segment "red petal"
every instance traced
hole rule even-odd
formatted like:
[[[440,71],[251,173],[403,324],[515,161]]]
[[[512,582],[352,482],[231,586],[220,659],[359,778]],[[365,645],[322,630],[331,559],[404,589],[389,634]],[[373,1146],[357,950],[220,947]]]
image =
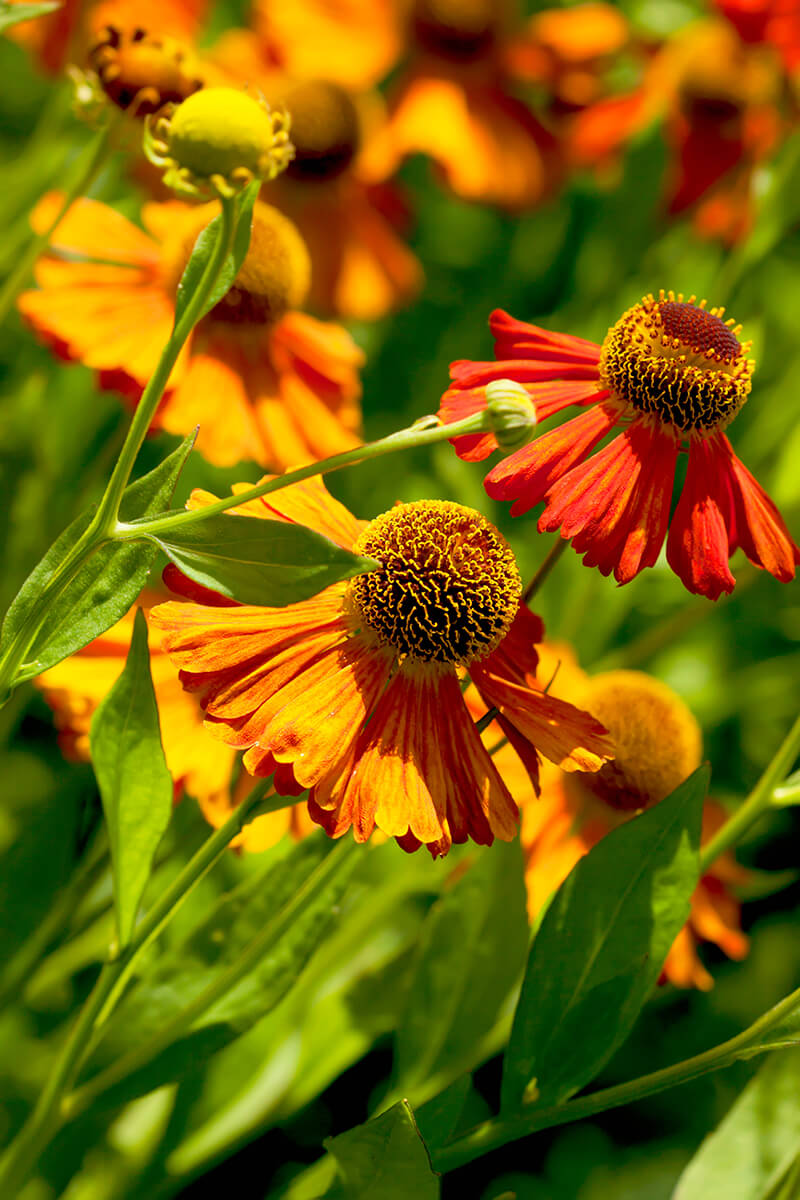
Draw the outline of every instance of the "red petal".
[[[735,585],[735,580],[728,567],[733,501],[726,472],[719,472],[719,454],[715,455],[711,439],[691,439],[686,479],[680,499],[673,515],[667,545],[667,560],[689,591],[716,600],[722,592],[730,593]]]
[[[490,328],[495,339],[495,355],[499,359],[520,357],[542,359],[553,357],[567,361],[587,363],[595,365],[599,362],[601,347],[586,339],[551,331],[517,320],[500,308],[492,312],[489,320]]]
[[[585,457],[615,424],[618,416],[616,409],[603,403],[572,419],[509,456],[490,471],[485,480],[485,487],[491,497],[498,500],[516,500],[510,513],[517,517],[541,501],[550,487]]]
[[[783,582],[794,578],[796,564],[800,563],[800,551],[793,541],[775,504],[735,454],[726,436],[722,434],[710,439],[717,461],[717,470],[726,477],[733,497],[735,516],[735,537],[750,560]]]

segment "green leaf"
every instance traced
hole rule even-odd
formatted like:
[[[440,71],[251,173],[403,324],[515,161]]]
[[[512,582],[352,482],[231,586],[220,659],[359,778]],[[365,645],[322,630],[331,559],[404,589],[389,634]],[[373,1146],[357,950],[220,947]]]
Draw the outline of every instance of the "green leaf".
[[[375,568],[378,564],[374,560],[355,555],[324,536],[302,525],[238,515],[222,514],[194,524],[176,528],[154,539],[167,556],[189,577],[204,586],[243,603],[278,607],[307,599],[331,584]]]
[[[499,842],[479,852],[479,858],[432,907],[421,932],[416,967],[410,983],[408,1005],[396,1036],[397,1088],[401,1093],[436,1075],[444,1075],[443,1084],[474,1065],[475,1046],[492,1027],[504,1002],[522,974],[529,937],[521,846],[518,839],[510,843]]]
[[[400,1101],[381,1115],[343,1134],[325,1141],[325,1147],[336,1160],[347,1200],[431,1200],[437,1200],[440,1194],[439,1180],[432,1170],[425,1145],[416,1126],[413,1113],[407,1101]]]
[[[251,238],[253,209],[260,187],[260,181],[254,181],[242,193],[237,202],[238,215],[232,250],[225,260],[215,285],[198,319],[207,314],[228,291],[232,285],[246,256]],[[180,319],[190,298],[194,295],[206,266],[214,251],[218,239],[222,233],[222,217],[218,214],[199,235],[178,286],[175,310],[175,326]]]
[[[708,784],[708,767],[701,767],[665,800],[610,833],[576,864],[549,906],[532,946],[504,1066],[502,1106],[505,1111],[518,1109],[530,1095],[543,1105],[557,1105],[591,1080],[627,1036],[659,973],[669,948],[688,917],[691,895],[698,877],[698,853],[703,802]]]
[[[10,3],[6,0],[2,0],[0,4],[0,33],[19,23],[51,13],[61,7],[61,3],[50,0],[41,0],[37,3]]]
[[[113,1104],[144,1094],[195,1069],[271,1011],[291,988],[317,947],[326,938],[359,856],[354,853],[342,861],[328,859],[333,852],[331,840],[320,834],[289,847],[278,862],[270,861],[266,872],[259,872],[228,893],[179,947],[161,955],[155,970],[128,995],[110,1021],[94,1062],[95,1068],[111,1064],[158,1035],[209,988],[217,986],[256,945],[264,947],[255,964],[190,1023],[182,1025],[169,1046],[157,1050],[149,1064],[129,1076],[109,1094]]]
[[[145,539],[139,542],[108,543],[94,554],[53,604],[46,622],[28,651],[28,660],[16,677],[16,684],[33,677],[77,651],[109,628],[129,610],[144,586],[158,549]],[[129,486],[124,492],[120,508],[120,519],[127,521],[161,511],[168,504],[195,438],[193,433],[153,470]],[[94,509],[83,513],[62,533],[27,579],[8,611],[0,635],[0,647],[6,648],[20,630],[41,590],[56,568],[90,523]]]
[[[91,755],[101,795],[110,840],[115,907],[120,946],[124,947],[130,940],[141,898],[150,873],[154,853],[169,822],[173,798],[173,784],[162,750],[157,706],[151,678],[146,623],[143,612],[138,610],[130,649],[124,670],[95,713],[90,730]]]
[[[672,1200],[707,1200],[714,1197],[734,1197],[738,1200],[764,1200],[775,1187],[779,1196],[782,1178],[791,1170],[800,1149],[800,1049],[778,1052],[770,1057],[751,1081],[720,1125],[704,1142],[681,1176]]]

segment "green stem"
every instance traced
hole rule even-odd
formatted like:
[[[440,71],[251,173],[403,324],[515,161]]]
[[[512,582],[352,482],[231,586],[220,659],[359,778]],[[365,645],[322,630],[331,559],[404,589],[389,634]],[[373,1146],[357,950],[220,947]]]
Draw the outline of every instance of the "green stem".
[[[131,1050],[68,1097],[63,1106],[64,1117],[70,1120],[86,1111],[95,1099],[144,1066],[165,1049],[178,1037],[188,1032],[196,1019],[226,994],[261,961],[266,951],[279,940],[291,925],[298,911],[342,869],[349,863],[357,848],[356,843],[347,838],[338,844],[315,869],[287,904],[248,945],[244,952],[188,1005],[172,1018],[153,1038]],[[279,805],[285,807],[286,797],[279,797]]]
[[[13,680],[46,619],[52,605],[92,555],[113,537],[120,503],[133,466],[177,358],[216,283],[233,241],[236,224],[235,201],[222,200],[222,230],[197,286],[177,323],[137,407],[120,454],[104,494],[90,523],[78,540],[53,571],[28,611],[0,661],[0,704],[13,686]]]
[[[538,591],[569,545],[568,539],[559,538],[549,551],[546,557],[522,593],[523,602],[528,603]]]
[[[725,1067],[740,1059],[766,1051],[770,1046],[761,1043],[762,1037],[795,1009],[800,1002],[800,988],[787,997],[743,1032],[716,1047],[676,1064],[620,1085],[605,1089],[558,1106],[490,1119],[442,1149],[429,1148],[434,1169],[442,1173],[456,1169],[493,1150],[535,1132],[579,1120],[683,1084],[705,1074]]]
[[[746,800],[703,848],[701,854],[701,871],[705,871],[722,852],[735,845],[745,832],[767,811],[773,806],[773,794],[775,790],[789,773],[800,752],[800,716],[798,716],[786,738]]]
[[[129,973],[132,963],[178,909],[186,897],[248,821],[256,808],[260,811],[273,811],[272,807],[262,805],[266,783],[258,786],[232,814],[228,821],[211,835],[136,927],[133,938],[122,954],[104,965],[64,1046],[55,1067],[31,1115],[0,1164],[0,1196],[11,1200],[41,1153],[65,1121],[64,1098],[72,1086],[106,1016],[113,996],[119,994],[119,981]],[[286,797],[276,797],[274,808],[287,807]]]
[[[46,249],[56,228],[74,202],[85,194],[106,160],[111,149],[112,135],[118,123],[113,117],[91,142],[77,164],[73,179],[67,188],[62,202],[55,217],[44,231],[35,235],[18,259],[15,267],[0,290],[0,324],[4,321],[14,303],[19,292],[27,281],[37,259]]]
[[[325,474],[398,451],[429,445],[458,436],[484,431],[489,428],[485,410],[448,425],[437,424],[433,426],[419,423],[374,442],[365,444],[350,451],[311,463],[295,471],[273,477],[245,491],[221,499],[201,509],[171,512],[152,519],[142,519],[129,524],[118,523],[114,537],[120,541],[133,540],[145,536],[156,536],[195,524],[233,508],[320,474]]]
[[[233,245],[237,223],[236,199],[221,198],[222,228],[198,284],[181,315],[136,408],[127,436],[97,512],[95,522],[98,528],[109,534],[115,529],[121,499],[128,482],[135,461],[179,355],[194,326],[203,314],[205,304],[215,285]]]

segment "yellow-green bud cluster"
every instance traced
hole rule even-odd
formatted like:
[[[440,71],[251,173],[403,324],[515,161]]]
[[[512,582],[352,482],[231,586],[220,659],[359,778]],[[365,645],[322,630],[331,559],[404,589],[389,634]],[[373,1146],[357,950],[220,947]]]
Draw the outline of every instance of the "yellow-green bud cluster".
[[[500,379],[487,384],[485,391],[490,428],[501,450],[510,453],[527,444],[533,437],[537,422],[535,406],[531,397],[522,385],[510,379]]]

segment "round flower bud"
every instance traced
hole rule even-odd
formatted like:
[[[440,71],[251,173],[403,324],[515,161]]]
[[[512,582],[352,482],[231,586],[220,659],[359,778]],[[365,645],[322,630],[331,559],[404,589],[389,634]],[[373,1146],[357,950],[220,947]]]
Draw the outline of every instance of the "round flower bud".
[[[271,110],[267,104],[236,88],[216,87],[200,90],[178,106],[168,105],[146,126],[145,151],[152,162],[168,167],[163,181],[184,196],[231,195],[256,179],[271,179],[287,166],[294,153],[288,134],[288,115],[281,110]]]
[[[532,439],[537,423],[537,417],[534,403],[529,393],[521,384],[509,379],[499,379],[489,383],[485,389],[490,428],[501,450],[510,453],[524,446]]]

